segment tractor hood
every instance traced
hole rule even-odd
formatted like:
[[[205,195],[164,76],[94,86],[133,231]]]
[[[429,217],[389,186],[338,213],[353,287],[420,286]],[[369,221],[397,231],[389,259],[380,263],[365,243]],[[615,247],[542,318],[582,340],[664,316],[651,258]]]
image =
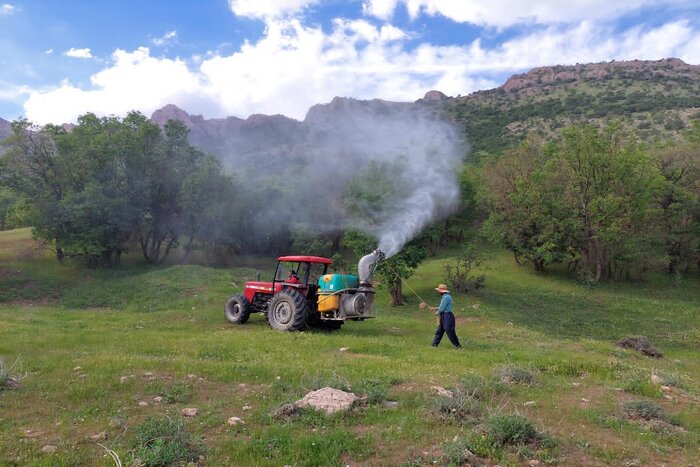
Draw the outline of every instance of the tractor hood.
[[[377,249],[371,253],[362,257],[358,264],[358,270],[359,280],[361,285],[370,283],[372,276],[377,265],[379,261],[384,259],[385,257],[384,253],[380,250]]]

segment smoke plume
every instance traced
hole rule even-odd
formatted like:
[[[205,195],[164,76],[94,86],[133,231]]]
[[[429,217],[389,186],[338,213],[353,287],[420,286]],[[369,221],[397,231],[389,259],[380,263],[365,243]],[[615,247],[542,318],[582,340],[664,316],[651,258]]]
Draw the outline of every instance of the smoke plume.
[[[253,116],[225,132],[222,120],[215,136],[210,132],[191,133],[191,141],[220,156],[227,170],[237,175],[243,186],[258,193],[258,198],[267,200],[247,222],[247,228],[264,236],[281,227],[310,232],[326,232],[354,229],[362,230],[377,239],[379,248],[391,257],[432,222],[447,215],[455,208],[459,193],[457,174],[467,150],[453,124],[422,105],[336,98],[330,104],[313,106],[302,123],[279,116]]]

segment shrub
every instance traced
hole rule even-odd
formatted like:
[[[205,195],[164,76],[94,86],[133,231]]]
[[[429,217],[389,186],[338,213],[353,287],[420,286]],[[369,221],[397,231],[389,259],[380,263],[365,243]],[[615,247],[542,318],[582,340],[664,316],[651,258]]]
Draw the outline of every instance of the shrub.
[[[23,378],[23,376],[17,373],[17,368],[19,365],[19,358],[11,365],[7,365],[2,357],[0,357],[0,391],[6,389],[15,389],[19,388],[20,382]]]
[[[451,417],[460,420],[477,420],[481,417],[483,410],[481,403],[471,395],[456,390],[453,397],[443,396],[439,396],[433,400],[433,410],[445,418]]]
[[[177,463],[197,460],[201,452],[201,448],[198,441],[188,432],[182,419],[158,418],[149,417],[135,428],[137,444],[134,454],[134,464],[150,466],[165,466]]]
[[[195,392],[193,388],[189,385],[185,383],[179,382],[166,389],[160,394],[165,402],[170,404],[177,403],[186,403],[190,401],[194,396]]]
[[[473,374],[468,374],[459,379],[456,391],[459,392],[470,395],[477,400],[481,400],[485,398],[508,392],[508,387],[499,381],[491,379],[487,379],[479,375]]]
[[[539,433],[531,423],[526,418],[516,415],[495,415],[486,420],[486,432],[490,438],[500,445],[513,444],[524,444],[532,442],[536,442],[539,438]]]
[[[659,420],[668,421],[669,418],[661,407],[652,401],[644,400],[631,400],[633,401],[628,401],[623,404],[623,410],[626,415],[631,418],[640,418],[646,420]]]
[[[362,382],[357,389],[360,392],[365,394],[365,402],[368,404],[382,404],[388,397],[388,389],[386,383],[377,379],[370,379]]]
[[[505,367],[507,368],[502,368],[496,371],[496,375],[504,384],[519,384],[530,385],[535,382],[535,375],[529,371],[521,368],[513,367]]]
[[[453,261],[445,264],[445,271],[448,283],[452,286],[454,291],[467,293],[475,291],[483,287],[486,277],[482,275],[476,276],[470,274],[481,265],[482,261],[481,256],[473,246],[470,246],[464,253]]]

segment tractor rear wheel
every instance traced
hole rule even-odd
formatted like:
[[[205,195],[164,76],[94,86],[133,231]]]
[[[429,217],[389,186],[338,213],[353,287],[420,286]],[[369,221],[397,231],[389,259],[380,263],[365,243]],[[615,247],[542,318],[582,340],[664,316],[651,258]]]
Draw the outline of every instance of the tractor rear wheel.
[[[225,317],[230,323],[237,324],[245,324],[248,320],[252,311],[252,307],[248,300],[242,294],[234,294],[227,302],[225,306]]]
[[[308,315],[308,303],[303,295],[293,290],[285,290],[280,292],[271,299],[268,306],[267,319],[270,326],[274,329],[282,331],[296,331],[305,328]]]

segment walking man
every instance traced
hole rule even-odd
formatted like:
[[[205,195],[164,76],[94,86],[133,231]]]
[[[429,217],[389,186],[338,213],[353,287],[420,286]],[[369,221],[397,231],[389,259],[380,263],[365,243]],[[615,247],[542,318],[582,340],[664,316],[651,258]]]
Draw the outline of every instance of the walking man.
[[[437,347],[440,343],[444,333],[446,333],[450,341],[456,349],[463,349],[455,332],[455,318],[452,309],[452,298],[446,285],[444,284],[440,284],[434,289],[442,295],[441,301],[437,309],[434,309],[439,319],[438,324],[432,344],[433,347]]]

